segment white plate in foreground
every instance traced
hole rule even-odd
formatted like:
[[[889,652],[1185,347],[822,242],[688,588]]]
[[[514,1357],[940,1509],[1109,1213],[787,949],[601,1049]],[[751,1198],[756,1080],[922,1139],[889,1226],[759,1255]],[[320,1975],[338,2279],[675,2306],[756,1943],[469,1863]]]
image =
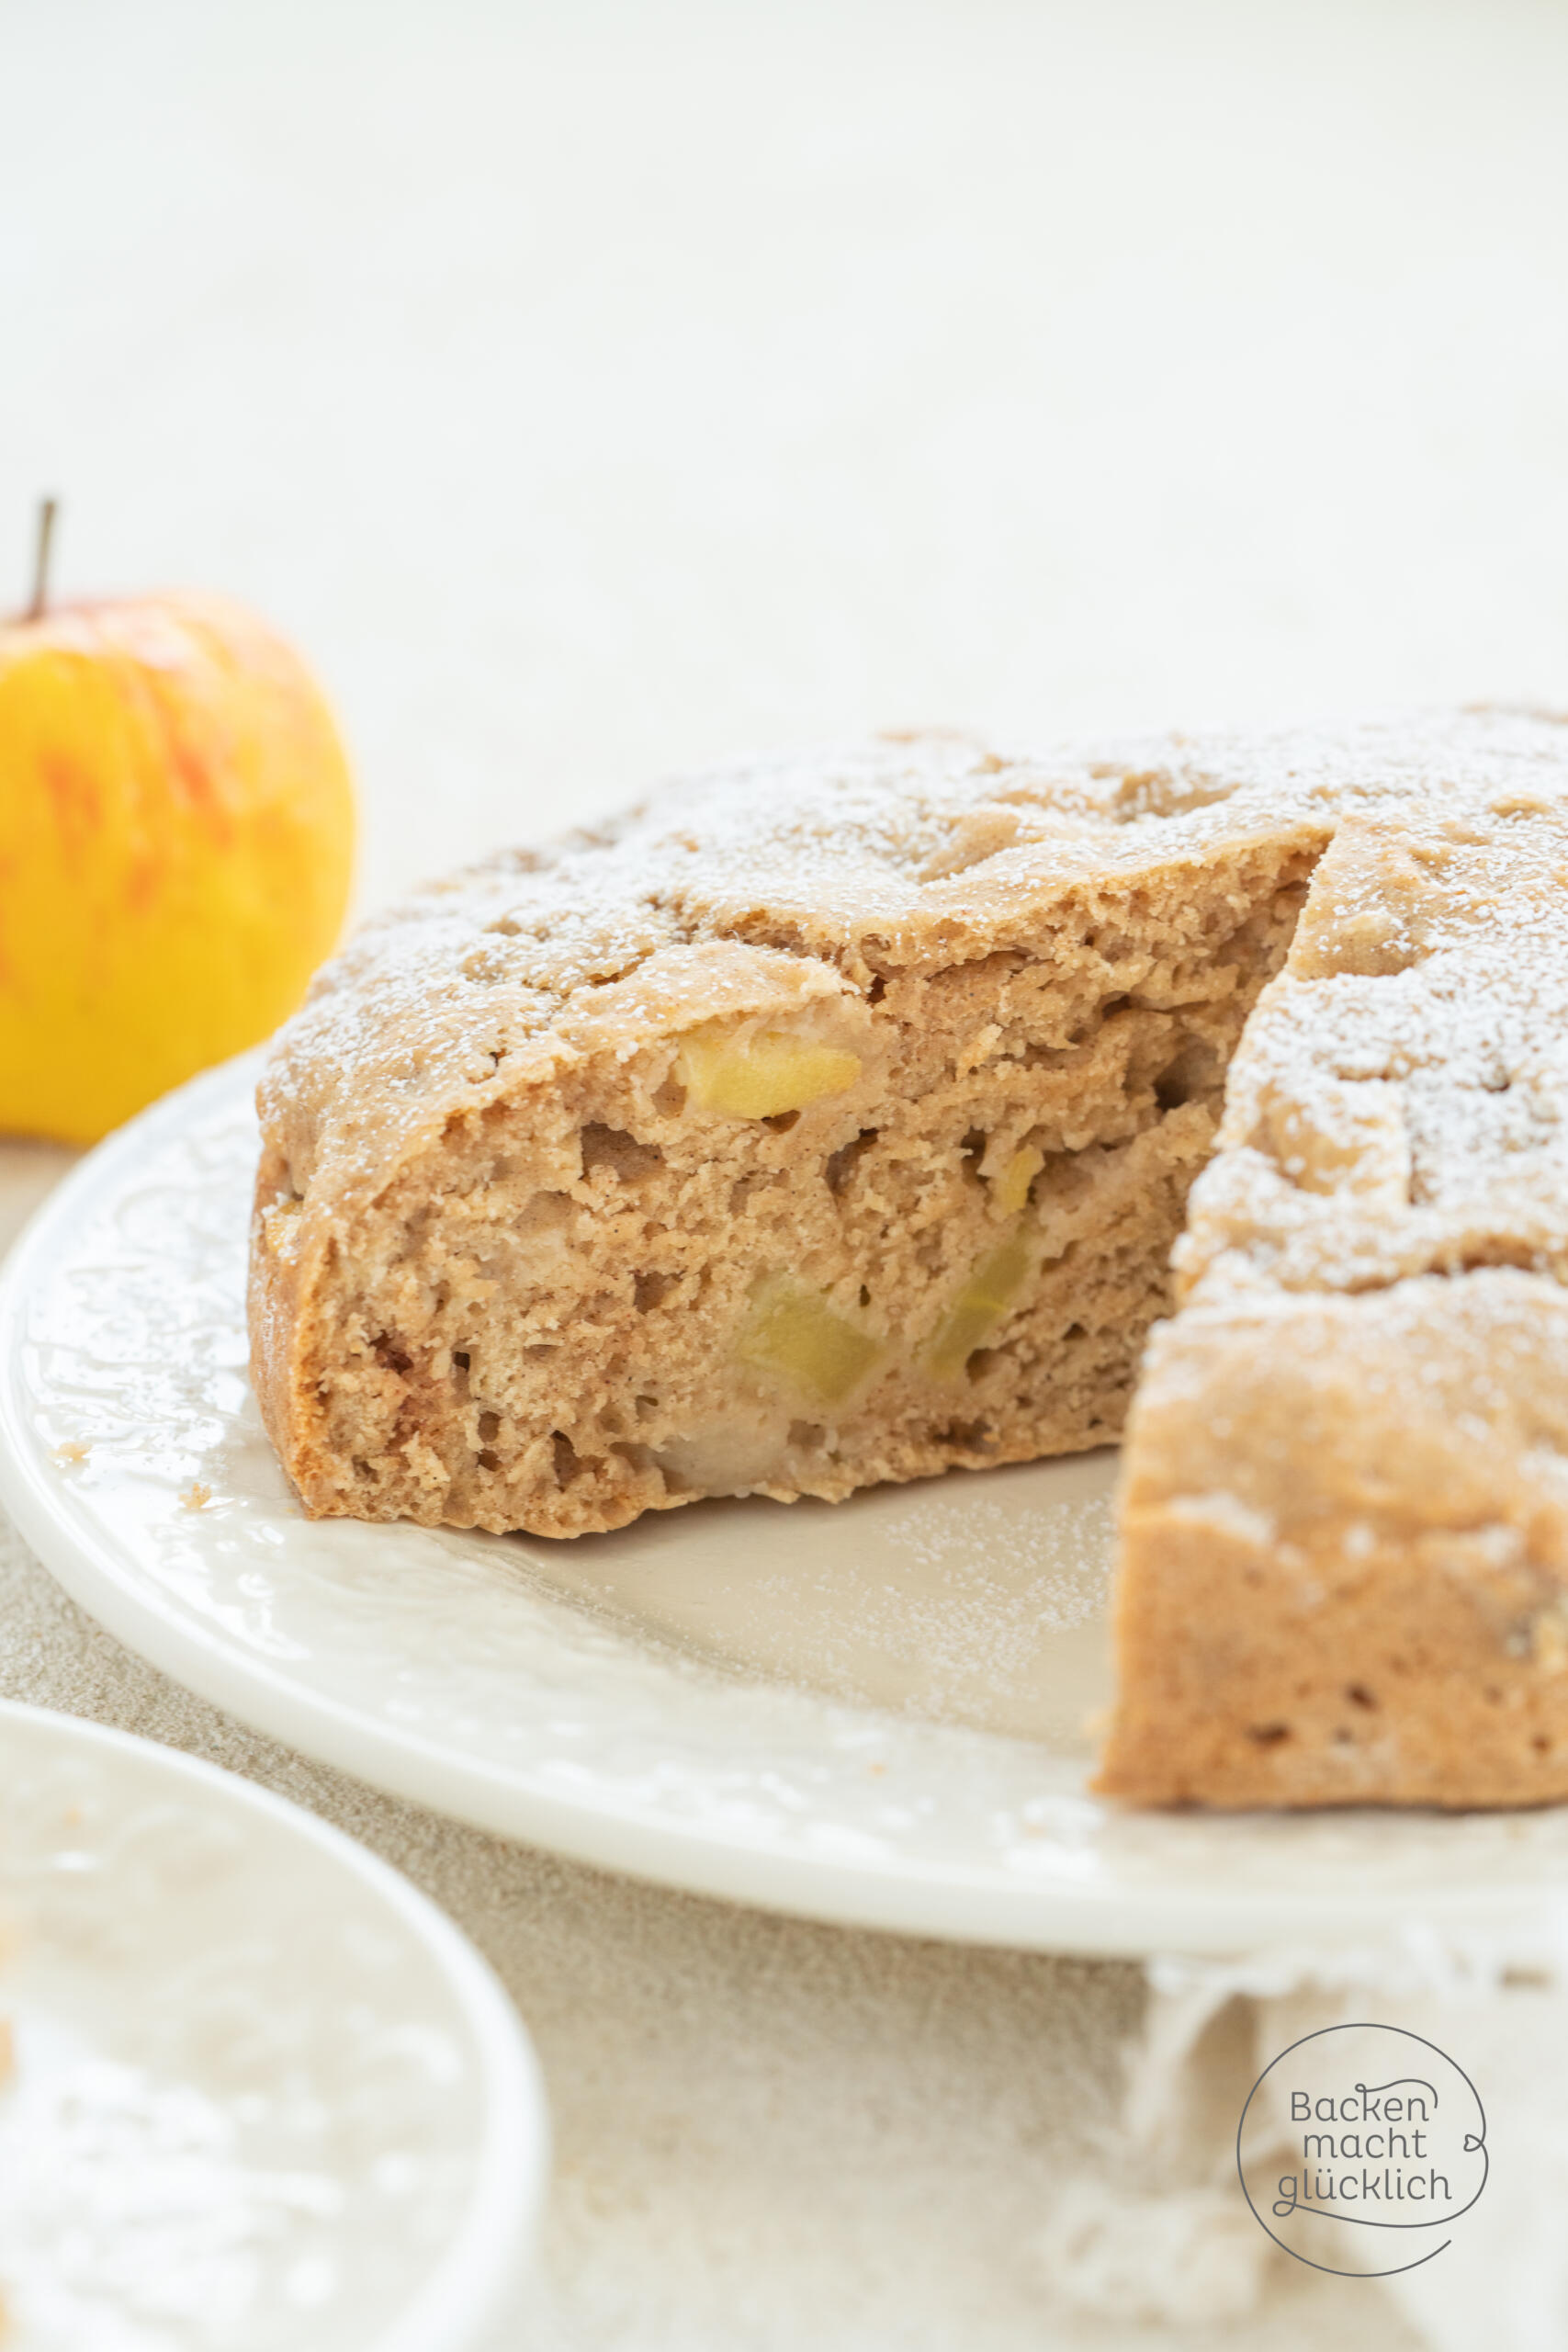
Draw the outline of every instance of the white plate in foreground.
[[[546,2181],[548,2138],[536,2066],[510,2005],[486,1967],[440,1914],[395,1873],[296,1807],[180,1753],[43,1710],[0,1704],[0,2016],[7,2044],[0,2096],[0,2282],[10,2352],[464,2352],[487,2325],[527,2248]]]
[[[1568,1886],[1568,1810],[1458,1817],[1388,1813],[1214,1816],[1119,1813],[1087,1795],[1085,1720],[1108,1693],[1104,1620],[1110,1456],[885,1488],[841,1504],[705,1503],[570,1544],[304,1519],[271,1455],[247,1382],[242,1283],[255,1138],[248,1061],[215,1072],[164,1102],[93,1154],[50,1198],[14,1254],[0,1297],[0,1496],[67,1589],[127,1645],[247,1722],[384,1788],[504,1834],[688,1888],[831,1919],[1038,1948],[1220,1952],[1287,1939],[1348,1938],[1409,1917],[1500,1923]]]

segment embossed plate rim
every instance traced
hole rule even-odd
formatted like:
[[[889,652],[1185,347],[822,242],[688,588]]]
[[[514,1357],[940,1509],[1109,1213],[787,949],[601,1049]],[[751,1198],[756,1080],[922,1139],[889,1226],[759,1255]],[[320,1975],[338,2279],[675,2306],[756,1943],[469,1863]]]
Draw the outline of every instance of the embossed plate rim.
[[[1338,1941],[1390,1930],[1410,1918],[1492,1928],[1533,1918],[1542,1902],[1568,1886],[1568,1814],[1441,1818],[1425,1815],[1245,1816],[1122,1817],[1075,1792],[1056,1794],[1058,1832],[1037,1833],[1025,1869],[987,1852],[977,1815],[974,1856],[869,1849],[847,1814],[816,1817],[817,1842],[731,1817],[711,1798],[707,1820],[580,1770],[566,1794],[540,1767],[464,1748],[289,1673],[237,1635],[183,1607],[83,1507],[43,1449],[24,1374],[24,1321],[32,1292],[71,1260],[74,1236],[166,1148],[237,1112],[260,1058],[251,1054],[192,1081],[99,1146],[36,1211],[0,1281],[0,1499],[63,1588],[113,1634],[181,1683],[261,1731],[389,1792],[494,1832],[690,1891],[840,1923],[1024,1948],[1143,1955],[1154,1952],[1229,1953],[1268,1943]],[[1024,1743],[908,1722],[761,1679],[755,1686],[758,1724],[770,1707],[820,1727],[820,1759],[840,1765],[862,1724],[897,1737],[908,1787],[909,1758],[930,1752],[938,1779],[968,1760],[1029,1753]],[[678,1746],[680,1713],[724,1688],[733,1706],[736,1682],[654,1653],[651,1643],[632,1658],[640,1680],[668,1705],[672,1753]],[[1253,1884],[1251,1871],[1267,1859],[1274,1883]],[[398,1539],[436,1544],[440,1537],[400,1528]],[[1385,1868],[1404,1851],[1416,1877]]]
[[[401,1939],[421,1951],[432,1964],[449,2011],[472,2036],[482,2119],[471,2158],[471,2186],[452,2238],[404,2311],[375,2338],[367,2352],[459,2352],[480,2340],[498,2316],[508,2290],[521,2276],[536,2237],[549,2172],[550,2129],[542,2077],[527,2029],[488,1962],[444,1912],[399,1871],[338,1828],[273,1791],[186,1751],[86,1718],[15,1700],[0,1700],[0,1726],[17,1725],[67,1754],[83,1750],[129,1757],[169,1788],[241,1825],[259,1821],[285,1840],[310,1847],[369,1898]]]

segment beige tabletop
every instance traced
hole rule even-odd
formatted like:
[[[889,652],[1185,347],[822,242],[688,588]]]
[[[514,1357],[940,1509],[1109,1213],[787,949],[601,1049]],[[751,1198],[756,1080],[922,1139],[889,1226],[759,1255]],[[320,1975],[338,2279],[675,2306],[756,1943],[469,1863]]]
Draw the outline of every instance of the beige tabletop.
[[[230,7],[20,0],[0,17],[0,525],[20,591],[33,497],[62,494],[65,592],[189,582],[251,597],[308,647],[341,708],[364,783],[363,910],[429,869],[608,808],[671,766],[889,723],[968,721],[1015,735],[1493,696],[1568,700],[1568,12],[1546,0],[861,0],[765,6],[271,0]],[[496,1962],[536,2036],[556,2117],[558,2165],[539,2282],[497,2344],[565,2351],[1209,2345],[1207,2324],[1072,2312],[1039,2241],[1062,2181],[1097,2166],[1143,1993],[1136,1968],[931,1945],[771,1918],[636,1885],[459,1829],[288,1754],[193,1701],[90,1626],[8,1531],[0,1530],[0,1689],[210,1755],[346,1826],[434,1894]],[[1261,2346],[1415,2343],[1382,2306],[1300,2275],[1275,2280],[1242,2340]],[[12,1227],[64,1159],[23,1145],[0,1148],[0,1216]]]

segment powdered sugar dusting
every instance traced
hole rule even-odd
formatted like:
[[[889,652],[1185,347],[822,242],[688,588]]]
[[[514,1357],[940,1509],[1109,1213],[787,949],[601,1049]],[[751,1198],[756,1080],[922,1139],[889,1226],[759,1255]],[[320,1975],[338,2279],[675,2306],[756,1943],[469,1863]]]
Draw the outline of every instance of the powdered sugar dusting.
[[[1504,792],[1489,802],[1440,804],[1347,824],[1323,864],[1286,972],[1260,999],[1232,1069],[1218,1157],[1196,1186],[1179,1261],[1186,1284],[1364,1290],[1420,1273],[1504,1263],[1561,1279],[1568,1270],[1568,1207],[1563,1199],[1564,1119],[1568,1098],[1568,809],[1558,802]]]
[[[993,1501],[966,1493],[960,1497],[922,1497],[920,1505],[886,1525],[883,1536],[924,1566],[950,1573],[988,1555],[1006,1563],[1015,1581],[1027,1580],[1035,1622],[1064,1630],[1088,1622],[1103,1609],[1105,1572],[1111,1530],[1110,1497],[1100,1493],[1063,1499],[1050,1511],[1023,1521]]]
[[[795,1546],[788,1567],[752,1579],[753,1625],[780,1614],[795,1628],[786,1671],[847,1697],[868,1698],[909,1716],[1075,1739],[1082,1731],[1080,1645],[1062,1638],[1082,1634],[1097,1656],[1101,1643],[1112,1533],[1111,1497],[1105,1490],[1058,1494],[1047,1509],[1021,1511],[1015,1495],[1000,1499],[979,1492],[966,1476],[955,1490],[930,1489],[876,1510],[854,1574],[847,1576],[840,1559],[815,1566],[809,1550]]]
[[[23,2023],[18,2082],[0,2102],[0,2268],[8,2312],[30,2352],[172,2352],[223,2342],[253,2352],[288,2344],[339,2284],[331,2232],[344,2204],[342,2184],[328,2171],[264,2172],[243,2162],[235,2115],[190,2082],[160,2082],[144,2070],[72,2045],[50,2019]],[[284,2310],[269,2313],[263,2280],[281,2264],[288,2275]]]

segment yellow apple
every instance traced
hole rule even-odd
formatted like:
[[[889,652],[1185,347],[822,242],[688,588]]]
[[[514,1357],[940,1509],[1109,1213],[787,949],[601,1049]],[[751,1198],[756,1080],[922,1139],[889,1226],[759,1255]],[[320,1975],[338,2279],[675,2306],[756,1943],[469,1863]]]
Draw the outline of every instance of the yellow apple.
[[[251,613],[215,595],[171,594],[66,605],[0,625],[0,1129],[87,1143],[193,1073],[263,1038],[299,1004],[311,972],[334,945],[345,911],[354,845],[355,805],[346,758],[325,700],[297,655]]]

